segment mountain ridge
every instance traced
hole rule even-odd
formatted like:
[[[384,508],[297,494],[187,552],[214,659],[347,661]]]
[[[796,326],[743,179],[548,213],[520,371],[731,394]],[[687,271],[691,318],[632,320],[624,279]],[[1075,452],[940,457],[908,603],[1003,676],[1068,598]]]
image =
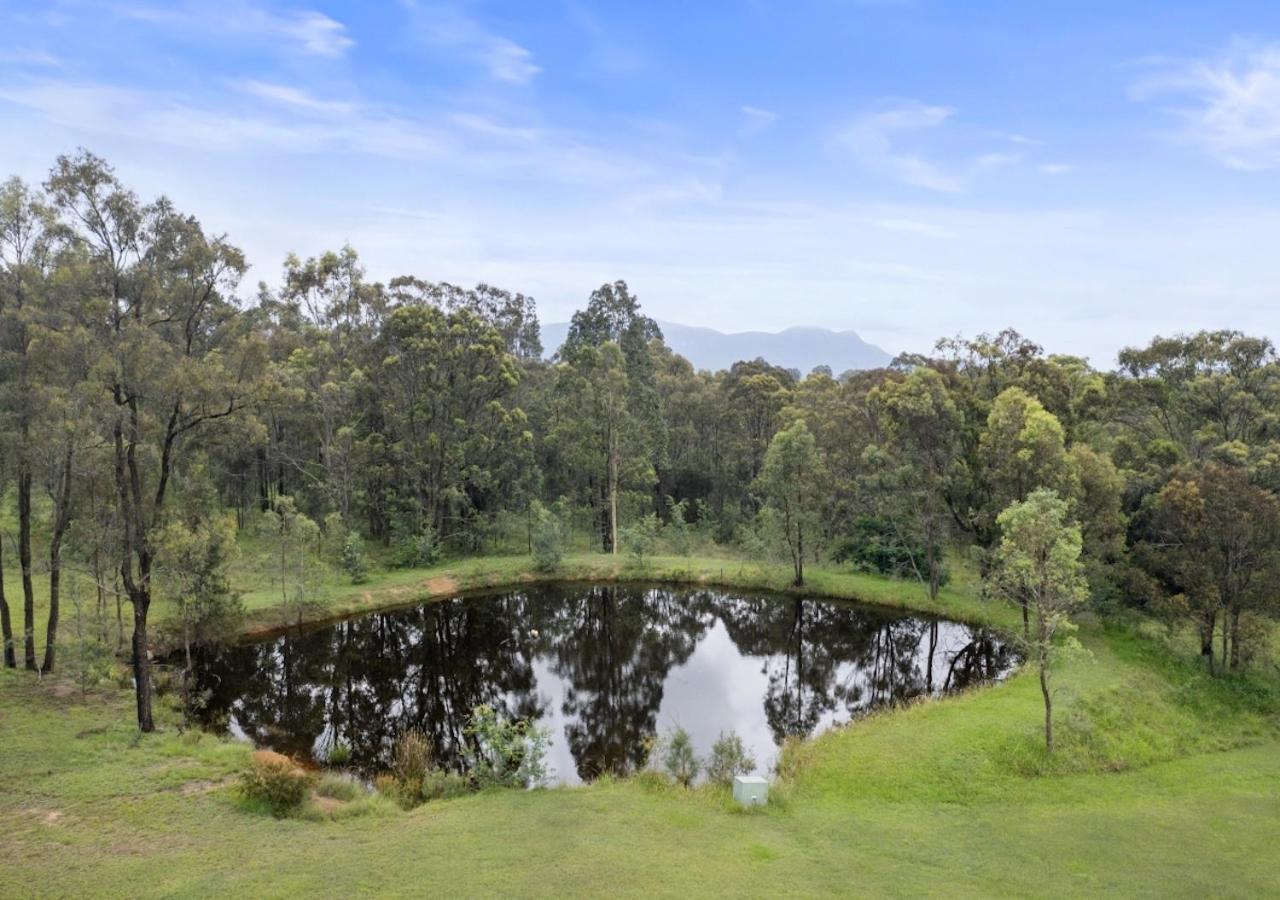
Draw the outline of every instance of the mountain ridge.
[[[734,362],[762,358],[772,364],[806,373],[818,366],[827,365],[836,374],[848,371],[885,367],[893,358],[891,354],[865,340],[853,329],[835,330],[817,326],[792,326],[777,332],[758,330],[727,332],[704,326],[693,326],[659,320],[658,324],[669,347],[692,363],[696,369],[716,371],[730,368]],[[544,355],[550,358],[560,347],[568,334],[569,322],[546,323],[542,327]]]

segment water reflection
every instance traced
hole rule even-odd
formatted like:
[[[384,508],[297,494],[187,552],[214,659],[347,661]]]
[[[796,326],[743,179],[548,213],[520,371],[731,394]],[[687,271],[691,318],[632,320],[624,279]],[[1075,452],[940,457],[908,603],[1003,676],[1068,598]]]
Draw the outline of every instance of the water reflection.
[[[462,598],[369,616],[257,643],[218,649],[202,658],[198,677],[210,698],[202,714],[265,747],[322,760],[336,741],[350,747],[352,764],[369,772],[385,767],[395,736],[412,724],[427,732],[439,760],[457,766],[469,710],[488,702],[508,717],[534,717],[553,730],[551,761],[560,780],[571,782],[632,771],[642,763],[647,740],[677,724],[690,731],[700,752],[706,752],[720,731],[737,730],[764,768],[772,762],[776,745],[789,735],[807,735],[877,706],[925,694],[959,689],[1004,675],[1015,663],[1011,652],[987,632],[959,624],[897,615],[841,602],[654,587],[542,586],[497,596]]]

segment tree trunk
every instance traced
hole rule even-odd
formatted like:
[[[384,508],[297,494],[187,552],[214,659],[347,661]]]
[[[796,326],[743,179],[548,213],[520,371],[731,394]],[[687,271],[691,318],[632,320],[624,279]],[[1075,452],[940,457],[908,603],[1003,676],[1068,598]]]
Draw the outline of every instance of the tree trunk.
[[[1200,625],[1201,655],[1206,662],[1209,673],[1214,675],[1213,636],[1216,617],[1216,612],[1211,611],[1206,617],[1202,616]]]
[[[37,667],[34,634],[34,596],[32,574],[31,543],[31,490],[32,478],[25,461],[21,461],[18,479],[19,547],[19,559],[24,599],[24,665],[28,670],[37,671]]]
[[[803,525],[797,522],[797,552],[795,558],[796,565],[795,578],[795,586],[802,586],[804,583],[804,559],[803,536]]]
[[[147,733],[153,732],[155,728],[152,711],[150,662],[148,652],[147,617],[150,602],[149,589],[141,588],[130,598],[134,609],[134,627],[132,641],[132,665],[134,676],[138,726],[140,731]]]
[[[610,515],[610,550],[615,556],[618,552],[618,502],[617,498],[619,474],[619,464],[615,439],[611,434],[610,441],[609,464],[609,493]]]
[[[1027,598],[1023,596],[1020,601],[1024,631],[1024,640],[1029,643],[1030,639],[1029,624],[1029,607]]]
[[[60,597],[61,571],[61,547],[67,530],[70,524],[73,450],[68,447],[64,453],[57,495],[55,499],[54,526],[50,539],[49,560],[50,564],[49,581],[49,606],[45,651],[42,672],[51,673],[55,666]]]
[[[1043,699],[1045,715],[1045,736],[1047,753],[1052,754],[1054,748],[1053,743],[1052,698],[1049,686],[1048,657],[1048,639],[1043,613],[1039,613],[1038,618],[1038,650],[1039,680]]]
[[[46,635],[46,641],[42,672],[46,674],[51,673],[55,667],[57,635],[59,620],[60,584],[61,569],[60,562],[60,535],[51,546],[50,557],[49,590],[49,611]]]
[[[1240,611],[1237,609],[1232,611],[1231,618],[1231,652],[1230,667],[1233,671],[1239,669],[1240,663],[1240,643],[1239,639],[1240,627]]]
[[[9,668],[16,668],[16,652],[9,606],[4,592],[3,573],[3,541],[0,537],[0,631],[3,641],[3,653],[4,665]]]

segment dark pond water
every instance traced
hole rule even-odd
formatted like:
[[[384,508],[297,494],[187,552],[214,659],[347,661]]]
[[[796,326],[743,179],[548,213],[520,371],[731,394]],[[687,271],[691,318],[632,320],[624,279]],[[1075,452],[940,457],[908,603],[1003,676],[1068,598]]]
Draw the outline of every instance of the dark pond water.
[[[606,772],[625,775],[642,762],[647,740],[680,725],[690,732],[699,753],[705,755],[721,731],[737,730],[764,772],[773,764],[778,746],[788,735],[809,735],[874,708],[925,694],[937,694],[1000,678],[1015,665],[1015,655],[988,631],[951,622],[901,615],[844,602],[656,586],[544,585],[497,595],[458,598],[341,622],[256,643],[220,648],[203,656],[197,677],[211,698],[202,713],[209,723],[281,752],[324,760],[335,740],[351,747],[352,765],[368,773],[385,768],[395,736],[412,724],[422,728],[434,743],[438,760],[455,761],[469,710],[486,702],[510,717],[532,717],[551,730],[550,760],[556,781],[578,783]]]

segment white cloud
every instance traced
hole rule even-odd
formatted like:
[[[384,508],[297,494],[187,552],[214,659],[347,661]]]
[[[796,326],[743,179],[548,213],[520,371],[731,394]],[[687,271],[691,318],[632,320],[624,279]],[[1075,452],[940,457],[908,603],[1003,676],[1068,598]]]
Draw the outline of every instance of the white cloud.
[[[772,126],[778,118],[778,114],[770,110],[750,105],[741,105],[740,110],[745,120],[740,132],[745,136],[748,136],[762,132]]]
[[[1047,163],[1039,165],[1038,169],[1041,173],[1049,175],[1060,175],[1069,173],[1075,171],[1076,167],[1072,164],[1066,163]]]
[[[1133,84],[1131,94],[1137,100],[1150,100],[1162,97],[1174,97],[1173,113],[1183,122],[1177,138],[1198,145],[1224,165],[1238,170],[1259,170],[1280,166],[1280,44],[1256,48],[1237,47],[1219,58],[1171,64],[1160,63],[1164,69]]]
[[[348,114],[354,111],[354,105],[350,102],[323,100],[315,97],[309,93],[295,87],[253,80],[247,80],[238,84],[239,89],[245,93],[284,106],[318,113],[335,114]]]
[[[961,192],[966,185],[963,175],[912,153],[897,150],[894,145],[896,138],[938,128],[953,116],[954,110],[947,107],[926,105],[913,101],[861,117],[839,137],[840,142],[855,155],[862,164],[869,168],[887,173],[911,185],[941,192]]]
[[[232,37],[247,37],[269,41],[283,41],[293,49],[305,54],[327,57],[340,57],[356,42],[348,36],[345,25],[320,12],[312,10],[274,11],[245,0],[232,0],[216,4],[186,2],[161,5],[127,3],[115,6],[116,13],[126,17],[181,31],[187,36],[197,38],[209,35]]]
[[[993,152],[980,155],[975,161],[975,165],[981,168],[998,168],[1018,164],[1022,159],[1021,154]]]
[[[520,85],[529,82],[541,71],[530,51],[516,42],[490,31],[479,22],[450,5],[433,3],[421,4],[414,0],[402,0],[402,4],[411,15],[416,33],[420,40],[434,48],[451,51],[485,69],[491,79],[510,84]]]

